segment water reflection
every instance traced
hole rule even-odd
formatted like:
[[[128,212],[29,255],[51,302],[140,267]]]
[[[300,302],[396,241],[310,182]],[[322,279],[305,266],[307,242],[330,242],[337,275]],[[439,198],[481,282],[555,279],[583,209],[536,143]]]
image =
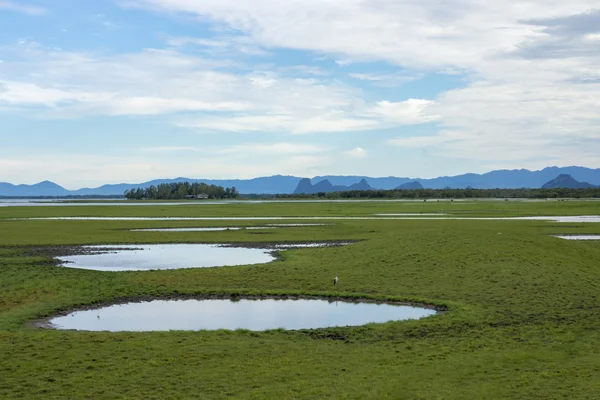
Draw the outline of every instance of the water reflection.
[[[339,246],[350,244],[350,242],[314,242],[312,243],[286,243],[266,245],[250,245],[243,247],[239,245],[209,244],[167,244],[145,245],[107,245],[83,246],[83,254],[70,255],[57,257],[64,267],[116,272],[125,271],[139,271],[213,267],[258,264],[272,262],[276,257],[271,253],[275,250]]]
[[[68,315],[54,318],[50,322],[52,327],[59,329],[70,329],[92,331],[143,331],[245,329],[255,331],[283,328],[292,330],[341,326],[355,326],[370,323],[398,320],[418,319],[436,314],[435,310],[416,307],[369,303],[331,302],[324,300],[278,300],[272,299],[252,300],[244,299],[239,301],[223,300],[160,300],[111,306],[95,310],[78,311]]]
[[[188,268],[196,268],[267,263],[275,259],[268,249],[247,248],[239,247],[224,247],[220,245],[204,244],[163,244],[155,245],[87,246],[83,248],[90,252],[87,254],[64,256],[58,258],[67,267],[101,271],[137,271]]]

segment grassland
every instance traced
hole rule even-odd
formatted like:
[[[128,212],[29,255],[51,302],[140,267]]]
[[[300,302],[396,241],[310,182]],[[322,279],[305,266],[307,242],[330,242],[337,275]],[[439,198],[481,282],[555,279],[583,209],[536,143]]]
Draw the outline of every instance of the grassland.
[[[227,205],[11,207],[0,208],[0,398],[48,399],[77,398],[112,399],[219,398],[460,399],[596,399],[600,390],[600,243],[560,240],[550,234],[600,233],[600,224],[527,221],[437,220],[335,220],[332,226],[303,227],[258,231],[190,232],[129,232],[131,228],[262,225],[266,221],[98,221],[16,220],[12,219],[69,216],[223,216],[286,216],[294,223],[293,216],[370,216],[376,213],[445,213],[459,216],[600,215],[600,201],[538,202],[427,202],[372,202],[231,204]],[[31,321],[75,306],[148,296],[203,295],[212,294],[289,294],[360,297],[427,302],[449,307],[449,312],[424,320],[302,331],[227,331],[122,333],[54,331],[35,328]],[[32,248],[58,245],[179,242],[194,243],[310,241],[314,240],[358,240],[352,246],[285,251],[281,260],[265,265],[144,272],[109,273],[56,267],[48,257],[34,255]],[[335,289],[330,283],[335,274],[341,278]]]

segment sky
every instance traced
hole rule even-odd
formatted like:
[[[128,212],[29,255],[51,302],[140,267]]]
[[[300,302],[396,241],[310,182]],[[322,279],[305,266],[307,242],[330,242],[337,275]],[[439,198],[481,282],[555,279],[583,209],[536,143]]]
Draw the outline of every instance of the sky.
[[[119,182],[141,182],[157,178],[248,178],[278,174],[311,177],[318,175],[360,175],[422,178],[499,169],[541,169],[548,166],[600,167],[600,6],[597,0],[507,0],[500,2],[469,0],[0,0],[0,181],[30,184],[49,179],[70,189]]]

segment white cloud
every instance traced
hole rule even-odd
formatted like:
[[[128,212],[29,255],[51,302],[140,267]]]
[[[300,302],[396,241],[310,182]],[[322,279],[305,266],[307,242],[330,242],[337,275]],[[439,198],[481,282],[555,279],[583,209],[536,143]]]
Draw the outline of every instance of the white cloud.
[[[86,102],[109,101],[112,96],[110,93],[92,92],[73,90],[67,90],[50,87],[44,88],[32,83],[5,81],[0,80],[0,104],[3,102],[14,105],[20,104],[25,105],[43,105],[51,107],[66,103]]]
[[[236,55],[259,56],[268,56],[272,54],[258,45],[249,37],[243,36],[223,35],[214,39],[210,39],[189,37],[172,37],[167,40],[168,44],[177,48],[189,46],[193,46],[204,50],[204,52],[213,56],[231,56]]]
[[[270,144],[249,144],[239,145],[215,151],[218,154],[232,154],[234,153],[245,154],[280,155],[284,155],[309,153],[318,153],[326,151],[326,148],[311,144],[299,143],[274,143]]]
[[[535,162],[578,163],[584,161],[599,167],[599,119],[596,107],[600,98],[600,42],[597,38],[600,19],[597,1],[515,0],[494,3],[477,0],[451,0],[442,4],[437,0],[332,0],[246,1],[232,0],[129,0],[125,2],[161,11],[188,13],[202,23],[213,23],[212,38],[169,38],[167,48],[115,55],[68,52],[45,49],[39,44],[24,41],[15,48],[0,47],[0,73],[4,80],[0,92],[0,108],[23,108],[33,116],[32,106],[47,107],[52,115],[65,117],[75,115],[146,115],[186,113],[169,118],[174,124],[202,131],[293,133],[363,131],[432,122],[439,126],[437,133],[424,137],[407,135],[391,143],[408,148],[435,147],[435,153],[462,159],[481,159],[497,166],[509,161],[519,165]],[[310,79],[302,79],[288,67],[275,64],[253,68],[230,61],[228,55],[243,53],[243,49],[273,52],[280,48],[311,51],[314,57],[323,57],[347,65],[364,61],[381,61],[419,73],[465,74],[464,87],[427,99],[365,101],[376,97],[320,73],[311,74]],[[391,78],[384,73],[352,73],[350,77],[377,83]],[[15,3],[0,0],[1,7]],[[185,53],[193,46],[194,53]]]
[[[215,102],[201,101],[189,99],[146,97],[128,97],[130,98],[116,99],[111,100],[109,104],[103,104],[102,107],[105,108],[110,115],[152,115],[188,111],[238,111],[250,109],[250,105],[241,103],[222,101],[224,102]]]
[[[193,128],[201,130],[233,132],[267,132],[301,134],[321,132],[336,132],[357,131],[377,128],[382,126],[380,122],[374,119],[358,118],[351,118],[339,113],[332,113],[316,115],[296,113],[294,114],[237,116],[211,117],[192,122],[180,123],[181,127]]]
[[[368,109],[371,114],[380,116],[387,120],[403,125],[418,124],[434,121],[438,119],[438,116],[433,114],[429,111],[435,102],[421,99],[409,99],[402,102],[397,102],[381,101],[377,103],[375,107]]]
[[[389,140],[389,143],[395,146],[407,148],[420,148],[439,145],[440,144],[452,140],[443,136],[416,136],[412,137],[398,138]]]
[[[387,87],[391,87],[400,86],[408,82],[410,82],[420,78],[423,75],[415,75],[397,74],[391,73],[387,74],[367,73],[349,73],[348,76],[354,79],[371,82],[377,85]]]
[[[346,152],[347,155],[354,158],[364,158],[367,156],[367,152],[362,148],[361,147],[357,147],[353,149]]]
[[[140,149],[142,152],[159,153],[164,153],[185,152],[195,152],[202,151],[201,149],[191,146],[153,146],[151,147],[144,147]]]
[[[7,53],[12,59],[2,65],[3,76],[11,77],[11,81],[0,81],[0,103],[15,107],[44,106],[49,108],[43,115],[58,118],[78,118],[91,115],[126,116],[185,113],[187,115],[171,119],[175,125],[198,128],[207,131],[253,132],[265,131],[297,134],[320,132],[338,132],[369,129],[381,125],[382,121],[360,116],[357,110],[365,109],[361,92],[337,81],[301,78],[287,75],[286,71],[259,70],[239,73],[221,71],[226,67],[234,67],[227,61],[217,61],[187,54],[174,50],[147,49],[141,52],[108,56],[52,50],[35,43],[23,42],[16,46],[0,48],[0,54]]]
[[[44,8],[23,4],[19,4],[13,1],[0,1],[0,9],[3,9],[17,12],[32,16],[37,16],[45,14],[47,12]]]
[[[509,160],[522,166],[536,158],[542,167],[557,152],[563,154],[558,161],[574,164],[591,160],[589,165],[600,167],[600,158],[592,158],[598,151],[600,136],[596,99],[600,98],[600,42],[597,38],[600,24],[600,11],[596,0],[559,1],[515,0],[494,3],[475,0],[452,0],[442,4],[436,0],[351,0],[323,2],[316,0],[293,0],[282,2],[259,0],[248,2],[232,0],[135,0],[137,6],[194,14],[247,35],[259,46],[313,51],[315,55],[325,55],[343,65],[365,61],[383,61],[415,71],[466,74],[465,88],[450,91],[436,98],[434,103],[413,102],[404,104],[384,101],[369,108],[370,118],[380,117],[391,123],[406,124],[436,121],[441,130],[430,139],[403,137],[394,143],[406,147],[437,146],[439,153],[458,158],[496,161]],[[377,73],[354,74],[353,78],[377,82]],[[347,118],[365,114],[365,110],[355,110]]]

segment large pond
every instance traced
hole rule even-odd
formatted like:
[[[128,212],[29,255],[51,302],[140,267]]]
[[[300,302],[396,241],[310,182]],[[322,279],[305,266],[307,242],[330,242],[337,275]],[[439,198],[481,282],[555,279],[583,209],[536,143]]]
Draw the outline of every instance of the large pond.
[[[281,328],[290,330],[320,328],[342,326],[355,326],[374,323],[424,318],[435,314],[436,310],[424,308],[389,304],[361,303],[309,299],[291,300],[261,299],[246,299],[235,301],[221,300],[159,300],[110,306],[98,309],[74,312],[68,315],[53,318],[44,326],[64,330],[107,331],[145,331],[243,329],[258,331]]]
[[[230,245],[212,244],[171,244],[149,245],[112,245],[86,246],[82,247],[78,254],[57,257],[63,266],[67,267],[110,272],[161,270],[188,268],[198,268],[268,263],[276,259],[272,251],[310,247],[322,247],[347,244],[348,243],[301,243],[299,244],[276,244],[262,248],[236,247]]]

